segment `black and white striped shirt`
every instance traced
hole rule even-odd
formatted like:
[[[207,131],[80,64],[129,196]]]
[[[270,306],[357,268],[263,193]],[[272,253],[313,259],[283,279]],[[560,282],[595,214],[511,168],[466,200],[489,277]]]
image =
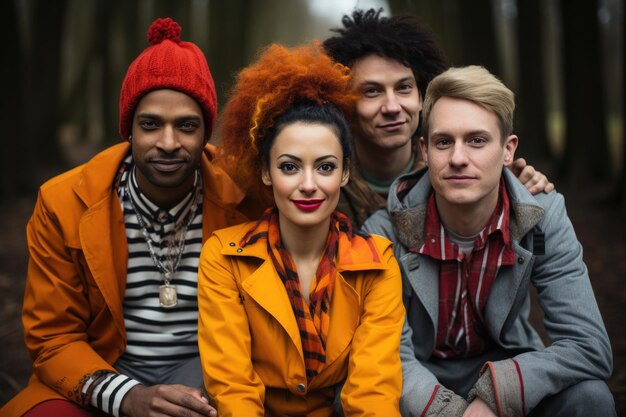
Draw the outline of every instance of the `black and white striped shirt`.
[[[168,241],[174,238],[175,223],[179,219],[186,219],[195,198],[193,191],[169,211],[162,210],[144,196],[139,189],[134,174],[134,166],[130,156],[124,161],[126,165],[117,191],[121,202],[124,215],[128,248],[128,263],[126,287],[123,307],[127,338],[126,350],[122,357],[128,363],[141,367],[168,366],[199,355],[197,343],[197,322],[198,318],[197,295],[197,274],[199,257],[202,245],[202,195],[198,200],[198,207],[185,235],[185,244],[179,265],[170,284],[176,286],[178,302],[174,308],[164,308],[159,306],[159,286],[164,284],[164,276],[152,259],[135,212],[129,198],[133,198],[133,202],[143,219],[158,257],[166,254]],[[131,388],[139,383],[127,376],[112,374],[94,388],[91,398],[91,405],[114,416],[118,416],[122,398]],[[197,171],[194,185],[198,186],[198,192],[202,193],[201,177]],[[83,392],[87,392],[92,379],[83,387]],[[130,192],[128,196],[126,184],[130,179]],[[143,381],[151,385],[160,381]]]

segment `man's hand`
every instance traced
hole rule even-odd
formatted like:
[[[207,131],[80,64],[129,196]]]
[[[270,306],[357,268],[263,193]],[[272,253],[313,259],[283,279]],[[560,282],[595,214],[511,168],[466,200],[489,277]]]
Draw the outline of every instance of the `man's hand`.
[[[120,408],[121,414],[132,417],[182,416],[191,417],[217,417],[217,411],[209,405],[208,399],[203,396],[200,388],[193,388],[182,385],[157,385],[148,387],[140,385],[136,385],[123,398]]]
[[[538,171],[532,166],[527,164],[524,158],[519,158],[507,166],[511,171],[524,185],[529,191],[533,195],[543,192],[548,193],[554,190],[554,184],[548,181],[547,177],[542,173]]]
[[[462,417],[497,417],[485,402],[479,398],[475,398],[469,405],[465,411]]]

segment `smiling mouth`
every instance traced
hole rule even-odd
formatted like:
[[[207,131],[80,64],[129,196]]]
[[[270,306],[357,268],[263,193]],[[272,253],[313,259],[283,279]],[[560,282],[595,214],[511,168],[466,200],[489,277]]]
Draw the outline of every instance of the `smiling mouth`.
[[[400,129],[404,126],[406,122],[402,121],[398,121],[398,122],[391,123],[380,125],[378,125],[378,128],[388,132],[392,132],[396,131]]]
[[[168,160],[159,159],[150,161],[151,165],[157,170],[161,172],[171,172],[176,171],[184,165],[186,161],[182,159]]]
[[[307,212],[311,212],[316,210],[321,206],[324,201],[324,199],[314,199],[310,200],[291,200],[292,202],[299,210]]]

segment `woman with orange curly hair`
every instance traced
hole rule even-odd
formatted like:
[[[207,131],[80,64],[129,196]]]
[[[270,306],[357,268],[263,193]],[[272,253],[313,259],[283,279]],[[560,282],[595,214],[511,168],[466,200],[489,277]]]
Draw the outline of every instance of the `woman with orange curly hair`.
[[[317,45],[290,50],[275,45],[267,49],[257,62],[240,73],[232,96],[223,115],[222,149],[225,160],[238,168],[238,183],[247,185],[248,192],[264,193],[273,206],[257,221],[218,231],[206,242],[200,258],[198,288],[199,300],[199,343],[206,389],[216,404],[219,416],[335,416],[338,397],[345,416],[399,416],[398,403],[401,391],[399,341],[404,317],[400,272],[388,240],[355,232],[347,218],[336,210],[341,187],[348,181],[351,137],[346,118],[354,103],[349,88],[349,70],[329,59]]]

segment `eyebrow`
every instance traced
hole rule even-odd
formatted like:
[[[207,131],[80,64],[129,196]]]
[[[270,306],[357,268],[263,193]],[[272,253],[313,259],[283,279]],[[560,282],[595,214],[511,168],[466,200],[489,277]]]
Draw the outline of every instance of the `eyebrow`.
[[[376,80],[372,80],[364,79],[358,83],[359,86],[364,85],[370,84],[377,85],[383,85],[384,83],[380,81]],[[394,82],[394,84],[397,84],[409,81],[416,82],[416,80],[414,76],[408,76],[400,79]]]
[[[279,159],[283,157],[285,157],[296,160],[302,163],[302,159],[294,155],[285,153],[285,154],[278,155],[277,159]],[[338,160],[339,158],[334,155],[330,154],[328,155],[322,156],[315,159],[315,163],[316,162],[329,158],[332,158]]]
[[[162,116],[158,114],[152,113],[142,112],[144,113],[139,113],[135,116],[138,118],[142,118],[153,119],[161,120]],[[183,120],[189,120],[200,121],[202,118],[199,116],[194,114],[191,114],[187,115],[182,115],[174,119],[178,121]]]
[[[491,137],[491,132],[481,129],[476,129],[478,130],[473,130],[464,134],[464,137],[476,135],[482,135]],[[453,135],[444,130],[440,130],[438,131],[436,130],[429,134],[429,137],[436,136],[444,136],[451,137],[455,135]]]

